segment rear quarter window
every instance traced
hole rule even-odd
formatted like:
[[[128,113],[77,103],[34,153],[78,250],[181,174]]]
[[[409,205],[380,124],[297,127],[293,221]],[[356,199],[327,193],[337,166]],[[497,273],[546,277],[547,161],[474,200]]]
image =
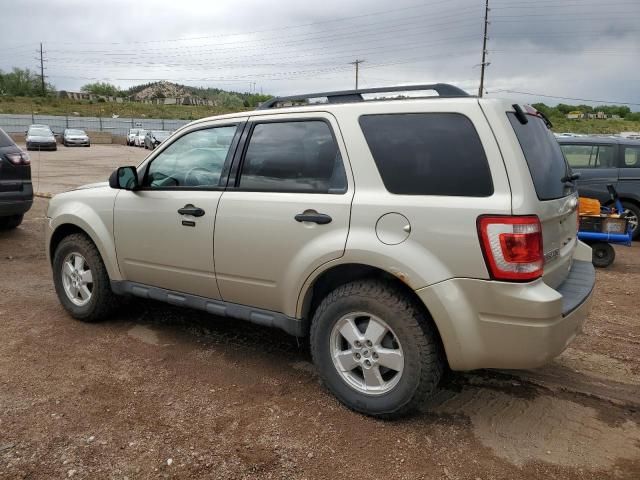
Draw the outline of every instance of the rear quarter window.
[[[539,200],[549,200],[561,198],[571,193],[575,190],[560,180],[567,175],[568,169],[567,163],[557,140],[549,130],[542,119],[533,115],[527,115],[528,122],[522,125],[513,112],[507,112],[508,117],[524,155]]]
[[[463,115],[455,113],[412,113],[410,114],[393,114],[365,115],[359,118],[360,125],[386,189],[393,194],[483,197],[491,196],[494,192],[490,169],[481,141],[470,119]]]
[[[0,147],[5,147],[12,146],[15,144],[14,143],[10,136],[3,131],[4,130],[0,129]]]

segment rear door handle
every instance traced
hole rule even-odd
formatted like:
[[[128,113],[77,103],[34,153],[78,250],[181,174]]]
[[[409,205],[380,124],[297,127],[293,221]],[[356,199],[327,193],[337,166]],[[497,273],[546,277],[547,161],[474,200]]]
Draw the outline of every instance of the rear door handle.
[[[319,224],[327,224],[331,222],[332,218],[328,215],[320,213],[311,212],[307,213],[303,213],[295,215],[295,220],[299,222],[311,222]]]
[[[191,204],[187,204],[182,208],[177,211],[181,215],[190,215],[196,217],[200,217],[204,215],[205,215],[205,211],[202,209]]]

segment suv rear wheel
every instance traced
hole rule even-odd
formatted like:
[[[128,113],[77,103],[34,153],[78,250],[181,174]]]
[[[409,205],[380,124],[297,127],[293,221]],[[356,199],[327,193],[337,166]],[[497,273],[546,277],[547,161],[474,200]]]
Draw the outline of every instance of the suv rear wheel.
[[[95,245],[84,234],[72,234],[63,239],[56,248],[53,261],[53,276],[55,288],[60,301],[73,318],[88,322],[94,322],[104,319],[110,312],[115,301],[114,295],[110,286],[110,280],[103,262]]]
[[[15,215],[4,217],[0,217],[0,230],[8,230],[16,228],[22,223],[24,215],[20,214],[21,215]]]
[[[358,281],[341,286],[328,295],[320,304],[314,315],[311,328],[311,347],[313,359],[322,379],[329,390],[350,408],[368,415],[389,418],[404,415],[422,404],[436,389],[442,375],[444,364],[440,347],[434,327],[409,296],[391,284],[378,281]]]

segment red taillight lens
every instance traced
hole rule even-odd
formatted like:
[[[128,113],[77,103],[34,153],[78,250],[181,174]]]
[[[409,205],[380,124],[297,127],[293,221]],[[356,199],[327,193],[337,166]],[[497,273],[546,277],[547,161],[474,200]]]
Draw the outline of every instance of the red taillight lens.
[[[542,276],[544,261],[541,224],[537,216],[482,216],[478,218],[478,230],[482,248],[491,277],[498,280],[521,281],[529,281]]]
[[[9,153],[5,154],[6,157],[12,164],[17,165],[28,165],[30,164],[30,160],[29,155],[25,152],[21,152],[19,153]]]

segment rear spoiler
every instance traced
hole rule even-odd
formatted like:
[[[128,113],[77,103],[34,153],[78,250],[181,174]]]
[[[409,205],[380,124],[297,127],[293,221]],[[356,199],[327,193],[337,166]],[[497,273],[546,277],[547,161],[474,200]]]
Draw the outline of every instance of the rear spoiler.
[[[512,107],[514,108],[516,117],[519,121],[523,125],[528,123],[527,115],[531,115],[536,116],[542,119],[547,127],[547,128],[551,129],[553,125],[545,114],[539,111],[530,105],[526,104],[521,105],[519,104],[513,104]]]

